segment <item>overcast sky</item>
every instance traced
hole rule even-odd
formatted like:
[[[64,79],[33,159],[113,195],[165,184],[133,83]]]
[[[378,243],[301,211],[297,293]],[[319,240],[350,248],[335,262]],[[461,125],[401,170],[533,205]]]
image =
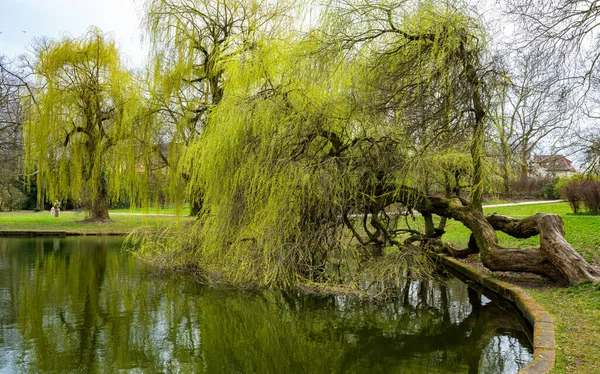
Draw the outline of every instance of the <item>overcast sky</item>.
[[[145,59],[147,48],[142,48],[141,35],[139,24],[139,8],[141,1],[127,0],[0,0],[0,54],[12,58],[31,50],[31,45],[34,38],[44,36],[53,39],[58,39],[67,34],[74,37],[81,37],[91,25],[97,26],[105,33],[110,33],[119,47],[124,61],[128,67],[140,67]],[[488,20],[495,19],[495,0],[477,0],[473,2],[485,15]]]
[[[105,33],[109,33],[116,42],[121,52],[124,63],[130,67],[140,67],[146,55],[141,44],[138,13],[139,1],[136,5],[133,0],[0,0],[0,54],[11,58],[31,50],[31,45],[34,38],[44,36],[53,39],[58,39],[65,35],[70,35],[76,37],[82,36],[91,25],[97,26]]]

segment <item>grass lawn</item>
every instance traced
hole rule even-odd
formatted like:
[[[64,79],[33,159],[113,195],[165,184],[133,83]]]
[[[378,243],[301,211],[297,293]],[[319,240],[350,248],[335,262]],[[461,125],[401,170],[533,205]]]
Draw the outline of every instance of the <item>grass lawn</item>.
[[[558,287],[547,285],[524,287],[555,319],[555,330],[557,346],[557,354],[556,365],[552,373],[600,373],[600,284],[595,285],[587,284],[573,287]],[[525,217],[540,212],[558,213],[565,222],[565,237],[578,252],[591,264],[600,266],[600,216],[582,215],[573,215],[567,203],[552,203],[554,204],[527,205],[508,207],[484,208],[485,213],[495,213],[518,217]],[[450,221],[444,239],[453,243],[459,247],[466,246],[470,232],[460,222]],[[499,232],[500,244],[507,247],[522,246],[539,246],[539,238],[515,239]]]
[[[556,365],[552,373],[600,373],[600,284],[594,285],[587,284],[565,288],[551,288],[527,289],[528,293],[538,301],[554,318],[557,349]]]
[[[152,207],[144,208],[126,209],[128,208],[122,209],[112,209],[108,212],[113,213],[123,213],[130,214],[128,213],[151,214],[177,214],[176,210],[174,206],[167,207]],[[189,205],[185,205],[180,208],[179,214],[182,216],[186,216],[189,215],[190,211]]]
[[[183,215],[177,217],[166,215],[120,214],[115,214],[111,215],[112,222],[106,223],[94,223],[86,222],[87,215],[84,213],[78,213],[71,211],[61,211],[60,217],[52,217],[49,212],[38,212],[22,211],[20,212],[4,212],[0,213],[0,230],[5,231],[52,231],[72,233],[91,234],[123,234],[128,233],[137,228],[146,227],[151,229],[163,227],[174,222],[184,222],[194,219],[191,217]]]

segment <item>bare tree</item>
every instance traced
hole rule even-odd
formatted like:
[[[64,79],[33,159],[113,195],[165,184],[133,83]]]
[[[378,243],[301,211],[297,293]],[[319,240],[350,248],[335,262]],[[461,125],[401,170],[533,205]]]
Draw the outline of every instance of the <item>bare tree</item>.
[[[570,78],[586,80],[594,76],[600,55],[600,23],[598,18],[600,14],[600,4],[594,1],[570,0],[506,0],[507,11],[514,16],[520,29],[518,36],[521,41],[520,47],[535,48],[545,57],[544,63],[564,68]]]
[[[513,134],[509,144],[510,148],[517,154],[520,181],[524,184],[528,179],[528,164],[533,153],[541,142],[553,137],[558,138],[570,129],[573,110],[570,100],[570,93],[571,87],[559,79],[554,72],[544,70],[535,52],[517,57],[516,63],[516,76],[513,80],[507,99],[509,103],[510,112],[507,125]]]
[[[12,209],[22,196],[17,186],[19,178],[19,173],[23,154],[22,135],[22,109],[20,101],[20,90],[24,88],[24,83],[21,77],[9,69],[10,62],[2,56],[0,56],[0,209]]]
[[[581,119],[582,131],[587,131],[592,127],[598,128],[596,121],[599,117],[597,111],[598,104],[596,98],[599,87],[598,80],[600,76],[600,4],[595,1],[571,0],[505,0],[506,11],[513,16],[518,26],[516,43],[520,49],[535,50],[539,51],[541,57],[536,64],[547,71],[551,70],[557,72],[563,82],[577,88],[578,94],[575,98],[577,107],[588,119]],[[573,139],[576,144],[571,144],[575,150],[580,150],[585,147],[586,142],[579,138],[572,131],[567,138]]]

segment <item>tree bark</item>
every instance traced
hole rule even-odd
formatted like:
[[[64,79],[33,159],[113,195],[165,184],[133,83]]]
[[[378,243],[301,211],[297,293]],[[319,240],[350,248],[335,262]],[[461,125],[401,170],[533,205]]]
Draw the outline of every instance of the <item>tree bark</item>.
[[[503,232],[515,238],[528,238],[539,234],[538,223],[540,219],[540,216],[547,213],[538,213],[538,214],[522,219],[517,219],[497,214],[494,214],[486,216],[486,220],[490,223],[495,230]]]
[[[461,222],[470,229],[475,239],[476,244],[480,251],[480,257],[484,266],[493,271],[505,271],[528,272],[546,276],[559,283],[564,284],[565,280],[561,273],[543,254],[539,248],[503,248],[498,243],[496,231],[479,210],[466,209],[461,218]]]
[[[198,216],[201,210],[202,206],[198,201],[192,201],[190,209],[190,216]]]
[[[106,220],[110,219],[108,212],[107,197],[107,191],[102,181],[99,182],[98,192],[92,198],[90,214],[90,220],[95,221]]]
[[[564,238],[564,229],[562,219],[557,215],[553,214],[541,213],[522,219],[518,219],[497,215],[492,215],[485,218],[480,211],[467,209],[462,214],[459,220],[471,230],[481,254],[481,260],[484,266],[493,271],[506,271],[529,272],[545,276],[560,284],[571,285],[582,283],[587,281],[596,282],[600,281],[600,274],[580,256]],[[540,234],[540,248],[503,248],[498,243],[496,230],[502,231],[516,238],[525,238]]]
[[[481,260],[484,266],[493,271],[504,271],[527,272],[545,276],[560,284],[572,285],[590,281],[595,282],[600,281],[600,274],[578,254],[564,238],[564,225],[562,219],[556,214],[541,213],[522,219],[517,219],[496,214],[484,216],[480,207],[476,204],[466,203],[456,198],[444,198],[422,195],[412,199],[413,205],[418,211],[455,219],[464,224],[472,233],[468,249],[463,251],[449,250],[450,254],[459,257],[479,250]],[[540,234],[540,248],[504,248],[499,245],[496,230],[504,232],[516,238],[526,238]],[[415,196],[415,191],[407,190],[406,199],[408,204],[408,196]]]
[[[596,282],[600,281],[600,272],[597,271],[576,251],[572,247],[564,238],[564,224],[561,218],[557,214],[539,213],[521,220],[495,214],[487,217],[488,222],[497,230],[502,231],[514,237],[523,238],[540,235],[540,252],[546,258],[556,267],[567,284],[577,284],[589,281]]]

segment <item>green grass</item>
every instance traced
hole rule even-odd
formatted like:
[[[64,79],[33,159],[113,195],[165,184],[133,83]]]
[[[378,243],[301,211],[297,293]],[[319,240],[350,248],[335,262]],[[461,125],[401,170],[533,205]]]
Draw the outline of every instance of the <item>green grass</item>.
[[[170,206],[168,207],[158,207],[160,208],[154,207],[144,208],[126,209],[128,208],[120,209],[111,209],[108,213],[127,213],[150,214],[177,214],[176,210],[174,206]],[[190,209],[189,205],[186,205],[180,208],[179,214],[183,216],[189,215]]]
[[[495,213],[507,215],[514,217],[524,217],[541,212],[547,212],[562,215],[570,214],[571,210],[567,202],[561,202],[557,203],[531,204],[525,205],[521,205],[497,207],[486,208],[484,205],[484,213],[488,214]]]
[[[600,284],[595,285],[588,284],[566,288],[552,288],[528,289],[527,292],[539,302],[554,318],[557,352],[556,365],[552,373],[600,373]]]
[[[502,204],[517,203],[522,201],[523,200],[513,199],[484,199],[482,203],[484,204],[482,205],[491,205]]]
[[[121,234],[128,233],[137,228],[142,228],[157,229],[171,224],[174,222],[184,222],[194,218],[183,215],[179,217],[131,214],[127,214],[111,215],[112,221],[108,223],[102,223],[86,222],[87,215],[84,213],[78,213],[70,211],[64,211],[60,213],[60,217],[52,217],[49,212],[34,212],[23,211],[19,212],[6,212],[0,213],[0,230],[5,231],[51,231],[72,233],[93,234]]]

